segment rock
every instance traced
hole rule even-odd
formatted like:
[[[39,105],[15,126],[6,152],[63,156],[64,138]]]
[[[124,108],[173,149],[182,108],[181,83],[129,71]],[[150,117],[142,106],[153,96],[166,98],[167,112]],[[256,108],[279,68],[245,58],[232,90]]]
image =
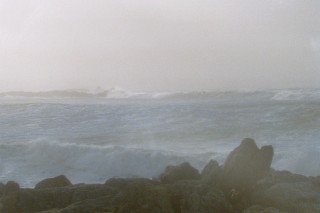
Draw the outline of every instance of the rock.
[[[56,187],[61,187],[68,186],[72,185],[72,184],[69,179],[64,176],[65,175],[61,175],[51,178],[45,179],[36,184],[35,189],[42,189]]]
[[[199,179],[200,177],[200,175],[197,169],[193,168],[188,162],[185,162],[177,166],[167,166],[165,170],[160,176],[160,178],[159,178],[162,183],[173,183],[180,180],[192,180]]]
[[[301,182],[308,181],[308,178],[305,176],[299,174],[295,174],[288,171],[273,171],[271,174],[272,181],[275,183],[285,182],[289,183],[297,182]]]
[[[143,178],[110,178],[112,179],[108,179],[105,183],[106,186],[113,188],[117,190],[121,190],[127,187],[129,186],[127,185],[133,184],[140,181],[151,184],[160,184],[160,182],[156,180],[154,180]]]
[[[5,186],[4,184],[0,182],[0,197],[4,194]]]
[[[190,181],[184,180],[186,181],[180,181],[175,183],[171,185],[167,185],[168,189],[171,193],[172,201],[173,208],[175,212],[186,213],[190,212],[191,213],[195,212],[200,213],[219,212],[228,213],[232,213],[232,207],[223,192],[215,187],[201,184],[199,181]]]
[[[222,169],[219,165],[217,161],[213,160],[210,160],[209,162],[204,168],[201,173],[201,178],[203,183],[206,184],[213,184],[218,185],[220,182],[221,181]]]
[[[172,207],[170,201],[170,195],[166,187],[163,186],[158,182],[147,179],[139,178],[125,179],[115,178],[103,184],[99,185],[98,184],[92,185],[85,184],[80,186],[71,186],[76,189],[73,193],[72,203],[66,207],[58,209],[53,207],[51,210],[43,211],[43,213],[71,213],[75,212],[79,213],[96,212],[115,212],[119,213],[134,212],[148,213],[149,212],[164,212],[173,213]]]
[[[279,210],[272,207],[265,207],[257,205],[253,205],[255,206],[252,206],[244,210],[242,213],[286,213]]]
[[[70,187],[60,187],[56,189],[62,190],[66,190],[70,194],[65,194],[65,199],[69,202],[64,204],[60,202],[55,202],[55,205],[49,206],[50,210],[45,210],[40,213],[71,213],[78,212],[76,213],[99,212],[112,212],[110,208],[112,207],[111,202],[113,198],[118,192],[103,184],[77,184],[79,185],[74,185]],[[38,190],[39,191],[44,191],[48,192],[55,188],[48,189]]]
[[[15,195],[16,202],[12,205],[16,208],[14,212],[16,213],[23,212],[37,212],[55,208],[63,208],[71,204],[71,200],[73,193],[73,191],[67,188],[61,187],[51,188],[35,190],[36,189],[21,189],[19,193]],[[7,206],[11,205],[8,200],[4,200],[2,205]],[[4,197],[7,199],[9,196]]]
[[[82,211],[84,209],[92,208],[94,210],[98,209],[102,209],[107,203],[105,200],[103,204],[101,204],[102,197],[112,197],[116,195],[118,191],[115,191],[109,187],[103,184],[82,184],[73,186],[39,189],[20,189],[19,193],[10,193],[9,196],[6,196],[1,199],[2,206],[5,211],[0,211],[1,212],[7,212],[9,208],[14,210],[10,212],[18,213],[21,212],[36,212],[45,211],[52,212],[53,210],[57,212],[67,212],[71,209],[77,209],[73,212],[93,212],[95,211]],[[86,203],[89,205],[87,207],[83,207],[82,203]],[[79,209],[81,205],[81,211],[79,210]]]
[[[305,182],[312,181],[312,179],[311,177],[309,178],[305,176],[299,174],[295,174],[288,171],[271,171],[270,175],[264,178],[259,180],[254,187],[256,192],[261,191],[263,191],[278,183],[286,183]]]
[[[0,213],[15,213],[20,211],[20,209],[18,205],[20,192],[20,188],[19,184],[13,181],[8,181],[4,187],[4,191],[0,201],[1,202],[0,209]]]
[[[223,170],[223,178],[227,188],[234,188],[238,190],[247,191],[256,183],[256,181],[264,177],[269,174],[272,160],[273,156],[273,146],[263,146],[260,150],[257,146],[254,140],[249,138],[245,138],[242,142],[237,148],[230,153],[225,162]]]
[[[39,213],[92,213],[90,212],[97,213],[108,213],[115,212],[113,208],[111,207],[110,206],[110,199],[107,198],[109,197],[99,197],[99,198],[80,201],[72,204],[64,208],[60,209],[52,209],[44,211],[38,212]]]
[[[318,177],[309,177],[310,181],[314,183],[315,185],[320,186],[320,176],[316,176]]]
[[[261,191],[254,192],[252,197],[254,203],[259,204],[265,206],[271,206],[279,209],[285,211],[292,213],[299,213],[303,212],[310,213],[320,213],[320,187],[314,184],[310,181],[306,182],[291,182],[285,183],[287,182],[278,183],[273,185],[267,189],[261,192]]]
[[[130,179],[126,185],[126,187],[122,188],[120,192],[116,195],[112,202],[112,207],[113,205],[114,212],[120,213],[135,212],[147,213],[152,212],[159,212],[174,213],[171,203],[170,194],[167,188],[162,184],[157,183],[157,182],[145,179]]]
[[[119,191],[120,190],[116,190],[104,184],[82,184],[80,185],[76,185],[71,187],[72,191],[73,190],[71,202],[72,203],[80,202],[85,200],[94,199],[107,196],[112,196],[118,193]]]
[[[8,181],[4,187],[4,193],[3,193],[5,196],[11,193],[15,193],[20,191],[20,187],[19,184],[13,181]]]
[[[217,161],[211,160],[200,173],[187,162],[176,166],[168,166],[160,176],[159,180],[154,180],[143,178],[131,178],[127,179],[117,178],[108,179],[104,184],[78,184],[74,185],[64,176],[46,179],[38,183],[34,189],[20,188],[19,184],[11,181],[4,185],[0,185],[2,196],[0,200],[0,213],[22,213],[27,212],[50,213],[65,213],[110,212],[124,213],[128,212],[143,213],[153,212],[158,213],[166,212],[171,213],[207,213],[211,212],[238,213],[320,213],[320,177],[307,177],[286,171],[277,171],[270,169],[273,153],[273,146],[264,146],[260,150],[252,139],[244,139],[239,147],[230,153],[223,167],[219,165]]]

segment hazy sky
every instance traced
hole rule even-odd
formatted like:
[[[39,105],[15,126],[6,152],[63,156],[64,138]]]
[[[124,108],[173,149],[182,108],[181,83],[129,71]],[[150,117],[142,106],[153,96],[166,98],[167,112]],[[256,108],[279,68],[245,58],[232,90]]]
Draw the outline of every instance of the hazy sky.
[[[0,90],[43,90],[77,88],[93,89],[99,86],[103,88],[119,87],[137,91],[211,90],[218,89],[251,89],[301,87],[320,87],[320,0],[268,0],[264,1],[246,0],[129,0],[0,0]]]

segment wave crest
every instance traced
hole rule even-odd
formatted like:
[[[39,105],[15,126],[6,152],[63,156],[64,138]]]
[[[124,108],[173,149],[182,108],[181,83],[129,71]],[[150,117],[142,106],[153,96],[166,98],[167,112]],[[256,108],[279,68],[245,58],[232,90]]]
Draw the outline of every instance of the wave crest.
[[[156,177],[164,170],[167,165],[173,165],[188,161],[198,168],[202,168],[215,153],[188,154],[171,151],[146,149],[129,147],[115,146],[109,146],[87,145],[71,143],[63,143],[55,141],[47,141],[42,139],[25,143],[0,144],[0,166],[2,173],[0,177],[2,181],[15,180],[25,186],[33,186],[42,179],[63,174],[67,176],[75,183],[79,183],[83,182],[90,183],[102,183],[106,180],[113,177],[145,177],[147,178]]]
[[[38,98],[45,99],[56,98],[60,99],[69,98],[75,98],[79,99],[90,98],[117,99],[153,99],[176,98],[180,99],[201,98],[236,98],[250,98],[257,97],[263,100],[283,101],[300,100],[320,100],[320,89],[293,89],[271,90],[245,91],[202,91],[180,92],[139,92],[131,91],[119,88],[113,88],[108,90],[98,89],[94,91],[86,90],[57,90],[37,92],[15,91],[8,92],[4,92],[0,93],[0,98],[12,99],[23,98],[21,99]]]
[[[320,89],[288,89],[284,90],[281,90],[275,91],[275,93],[271,99],[273,100],[282,101],[300,100],[309,99],[319,99],[320,97]]]

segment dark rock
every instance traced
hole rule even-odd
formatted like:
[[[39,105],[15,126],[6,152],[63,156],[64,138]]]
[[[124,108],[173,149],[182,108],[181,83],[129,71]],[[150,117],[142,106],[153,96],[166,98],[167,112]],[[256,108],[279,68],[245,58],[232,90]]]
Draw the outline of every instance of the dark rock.
[[[19,194],[17,206],[20,208],[21,212],[35,212],[42,211],[55,208],[63,208],[71,204],[72,196],[73,194],[73,190],[69,188],[59,187],[55,188],[51,188],[35,190],[33,189],[22,189]]]
[[[3,183],[0,183],[0,197],[4,194],[5,186]]]
[[[20,209],[18,205],[20,192],[20,188],[19,184],[13,181],[8,181],[4,187],[4,191],[0,201],[1,202],[0,209],[0,213],[15,213],[20,211]]]
[[[219,166],[218,162],[214,160],[210,160],[209,162],[204,168],[201,173],[201,178],[203,183],[206,184],[213,184],[217,185],[220,183],[221,179],[222,171],[223,171],[221,167]]]
[[[68,186],[72,185],[72,184],[69,179],[64,176],[65,175],[61,175],[51,178],[45,179],[41,181],[37,184],[36,183],[35,189],[42,189],[56,187],[61,187]]]
[[[271,173],[271,177],[274,183],[287,182],[287,183],[296,182],[301,182],[308,181],[308,178],[305,176],[299,174],[295,174],[288,171],[274,171]]]
[[[72,185],[64,175],[44,180],[38,183],[35,189],[20,188],[18,183],[10,181],[5,185],[0,185],[0,192],[2,196],[0,200],[0,213],[30,213],[34,212],[43,213],[73,213],[104,212],[125,213],[129,212],[136,213],[147,213],[151,212],[158,213],[166,212],[171,213],[209,213],[213,212],[238,213],[320,213],[320,177],[307,177],[286,171],[277,171],[270,169],[273,153],[273,146],[264,146],[260,150],[252,139],[244,139],[239,147],[230,153],[223,167],[215,161],[211,160],[204,168],[201,174],[187,162],[176,166],[168,166],[160,176],[160,180],[154,180],[142,178],[131,178],[127,179],[115,178],[109,179],[103,184],[80,184]]]
[[[156,212],[163,213],[161,212],[174,213],[170,200],[170,194],[165,186],[145,179],[131,179],[126,185],[115,197],[112,202],[112,207],[113,205],[114,212],[121,213],[133,212],[146,213],[153,212],[158,213]]]
[[[286,182],[278,183],[273,185],[269,188],[261,192],[254,192],[252,198],[254,203],[259,204],[265,206],[271,206],[279,209],[283,211],[287,211],[291,213],[300,213],[304,212],[309,213],[320,213],[320,187],[315,185],[310,181],[306,182],[294,182],[284,183]]]
[[[149,179],[143,178],[110,178],[112,179],[108,179],[105,183],[106,186],[119,190],[121,190],[127,187],[131,184],[135,184],[135,183],[140,181],[151,184],[160,184],[160,182],[156,180]]]
[[[188,162],[185,162],[177,166],[167,166],[165,170],[160,176],[160,178],[159,178],[162,183],[173,183],[180,180],[192,180],[199,179],[200,177],[200,175],[197,169],[193,168]]]
[[[295,174],[288,171],[272,171],[268,176],[256,182],[255,189],[256,192],[261,191],[263,191],[278,183],[287,183],[306,182],[311,181],[311,177],[310,179],[307,177],[299,174]]]
[[[234,188],[240,190],[247,190],[251,188],[256,182],[258,180],[268,175],[270,171],[270,168],[273,156],[273,150],[272,146],[263,146],[260,150],[257,146],[254,140],[249,138],[245,138],[242,142],[237,148],[230,153],[225,162],[223,170],[223,177],[227,188]]]
[[[314,183],[315,185],[320,186],[320,176],[316,176],[318,177],[309,177],[310,181]]]
[[[118,193],[118,190],[114,190],[113,188],[103,184],[82,184],[80,185],[79,185],[71,187],[73,189],[72,200],[71,198],[71,203],[74,203],[82,201],[91,199],[95,199],[101,197],[111,196],[114,195]]]
[[[13,181],[8,181],[4,187],[4,193],[3,193],[5,196],[11,193],[14,193],[19,192],[20,188],[19,184]]]
[[[69,211],[75,208],[68,208],[70,205],[77,204],[76,206],[80,208],[81,204],[88,200],[94,200],[90,203],[90,207],[90,208],[97,209],[103,209],[104,204],[101,206],[97,206],[100,201],[93,201],[104,197],[109,196],[114,196],[118,193],[114,191],[114,190],[107,186],[103,184],[84,184],[80,185],[74,185],[74,186],[39,189],[22,189],[17,193],[10,193],[9,196],[4,196],[1,200],[2,206],[7,212],[9,208],[14,210],[10,212],[20,213],[18,212],[37,212],[50,210],[49,212],[53,210],[59,212],[66,207],[69,210],[63,210],[63,212]],[[85,208],[82,205],[82,209],[88,209],[89,207]],[[74,212],[85,212],[78,210]],[[86,211],[91,212],[93,211]]]
[[[203,169],[201,173],[202,178],[209,176],[211,176],[212,173],[216,173],[216,170],[219,170],[220,166],[219,168],[219,163],[215,160],[210,160],[208,164],[206,164],[206,165]]]
[[[73,203],[70,205],[64,208],[60,209],[52,209],[44,211],[38,212],[39,213],[92,213],[108,213],[115,212],[113,208],[111,207],[110,206],[110,201],[109,197],[97,197],[99,198],[85,200]]]
[[[205,213],[215,212],[232,213],[232,207],[223,192],[215,187],[206,185],[202,185],[199,181],[180,181],[171,185],[167,185],[168,189],[171,193],[172,201],[171,201],[173,208],[175,212],[184,213],[190,212]]]
[[[284,212],[279,210],[272,207],[265,207],[257,205],[253,205],[255,206],[252,206],[244,210],[242,213],[286,213]]]

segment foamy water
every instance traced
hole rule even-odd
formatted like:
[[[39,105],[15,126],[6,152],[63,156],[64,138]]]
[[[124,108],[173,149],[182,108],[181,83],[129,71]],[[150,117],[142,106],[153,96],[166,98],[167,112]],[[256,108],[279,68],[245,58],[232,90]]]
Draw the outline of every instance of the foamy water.
[[[156,177],[168,164],[177,164],[187,160],[200,170],[211,159],[215,159],[222,163],[229,152],[235,148],[244,137],[253,137],[259,145],[272,144],[276,150],[272,166],[277,169],[284,169],[307,175],[320,175],[320,90],[315,89],[283,90],[247,92],[203,92],[181,93],[135,93],[117,89],[92,93],[85,91],[59,91],[43,93],[25,93],[21,92],[0,94],[0,181],[15,180],[23,186],[32,186],[44,178],[64,174],[70,178],[72,182],[101,183],[112,177]]]

